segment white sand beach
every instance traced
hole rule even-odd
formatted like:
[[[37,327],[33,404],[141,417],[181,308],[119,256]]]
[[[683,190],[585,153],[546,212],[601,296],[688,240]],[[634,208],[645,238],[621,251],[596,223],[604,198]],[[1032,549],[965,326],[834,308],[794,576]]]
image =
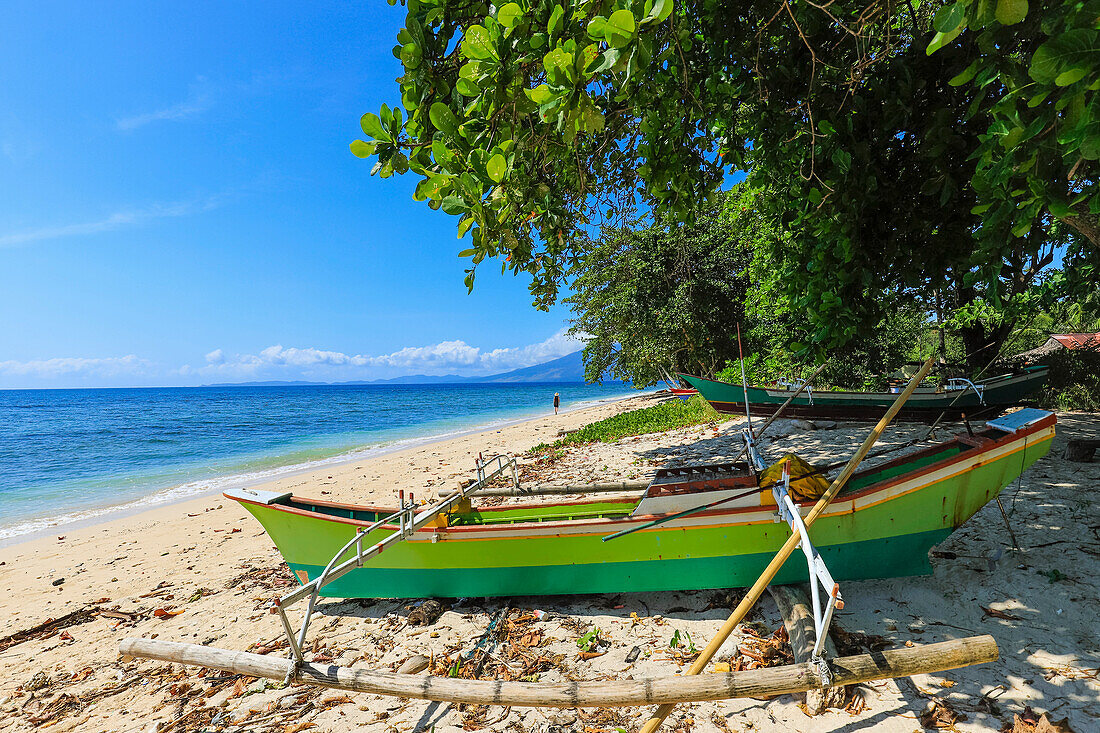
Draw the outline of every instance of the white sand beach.
[[[291,583],[280,556],[258,523],[233,501],[210,496],[0,549],[0,731],[347,731],[607,731],[636,729],[649,713],[647,708],[560,710],[459,706],[293,686],[162,663],[119,660],[118,641],[137,636],[285,655],[273,647],[283,633],[269,603]],[[958,731],[999,731],[1029,708],[1080,733],[1097,729],[1100,718],[1100,498],[1100,463],[1070,463],[1061,457],[1068,438],[1100,432],[1100,414],[1061,414],[1054,449],[1001,494],[1019,549],[1015,548],[996,504],[989,504],[938,548],[932,576],[843,583],[846,605],[835,620],[846,633],[883,637],[890,647],[992,633],[1002,656],[994,663],[938,674],[863,685],[849,707],[808,718],[793,696],[679,706],[665,727],[671,731],[916,731],[931,707]],[[376,601],[322,600],[311,628],[312,658],[364,669],[394,669],[416,653],[438,659],[471,650],[499,609],[508,608],[537,655],[540,681],[668,676],[687,669],[668,643],[677,630],[701,649],[726,617],[739,592],[716,591],[464,600],[427,627],[407,624],[408,611],[419,599]],[[663,397],[645,395],[284,478],[265,487],[336,500],[393,502],[399,488],[426,497],[471,475],[478,452],[519,454],[568,430]],[[714,461],[738,452],[738,420],[573,448],[555,462],[526,469],[542,483],[645,477],[658,465]],[[844,423],[832,429],[806,431],[782,424],[762,446],[767,454],[791,450],[811,461],[847,459],[870,426]],[[578,659],[577,638],[596,627],[608,643],[605,655]],[[768,634],[781,625],[775,603],[765,595],[751,619]],[[891,427],[882,442],[898,445],[924,427]],[[41,634],[18,633],[67,615],[72,624]],[[637,662],[625,661],[634,647],[641,649]]]

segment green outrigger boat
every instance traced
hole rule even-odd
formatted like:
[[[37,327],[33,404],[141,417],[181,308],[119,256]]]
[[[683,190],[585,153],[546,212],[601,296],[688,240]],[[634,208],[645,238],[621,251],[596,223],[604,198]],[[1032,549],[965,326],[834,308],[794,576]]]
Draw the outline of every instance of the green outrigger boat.
[[[992,417],[1021,402],[1040,388],[1047,378],[1047,367],[1026,367],[1022,373],[1000,375],[977,382],[959,378],[949,379],[941,387],[919,387],[908,400],[895,419],[900,421],[933,422],[943,414],[946,420],[958,420],[964,415],[983,418]],[[882,392],[826,391],[807,389],[793,398],[784,412],[787,417],[841,420],[877,420],[897,398],[897,393]],[[799,385],[786,383],[774,387],[748,386],[712,380],[680,373],[679,378],[695,389],[720,413],[745,415],[747,401],[750,414],[754,416],[770,416],[788,399]]]
[[[457,493],[448,511],[417,514],[412,502],[399,509],[352,505],[249,489],[228,490],[224,496],[239,501],[264,527],[301,583],[315,587],[315,595],[349,598],[468,597],[627,592],[721,588],[752,584],[792,532],[779,518],[771,489],[760,487],[760,474],[745,463],[662,470],[644,492],[634,497],[476,507]],[[929,552],[1050,449],[1057,420],[1052,413],[1026,408],[992,422],[972,435],[963,435],[856,473],[812,528],[813,541],[836,580],[929,574]],[[796,559],[785,564],[774,582],[787,583],[805,579],[806,562]],[[363,553],[362,546],[378,541],[377,552]],[[359,557],[340,562],[350,549]],[[801,502],[800,512],[808,511],[813,502]],[[304,598],[307,587],[291,595]],[[339,572],[321,579],[337,566]]]

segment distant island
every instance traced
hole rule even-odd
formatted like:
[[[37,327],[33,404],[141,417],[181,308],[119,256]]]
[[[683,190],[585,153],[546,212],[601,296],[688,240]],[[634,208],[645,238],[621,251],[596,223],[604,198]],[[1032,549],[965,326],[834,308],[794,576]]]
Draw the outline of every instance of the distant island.
[[[517,383],[585,383],[582,351],[578,351],[541,364],[482,377],[466,377],[458,375],[410,375],[387,379],[364,381],[326,382],[300,381],[255,381],[235,383],[221,383],[205,385],[211,387],[246,386],[291,386],[413,384]]]

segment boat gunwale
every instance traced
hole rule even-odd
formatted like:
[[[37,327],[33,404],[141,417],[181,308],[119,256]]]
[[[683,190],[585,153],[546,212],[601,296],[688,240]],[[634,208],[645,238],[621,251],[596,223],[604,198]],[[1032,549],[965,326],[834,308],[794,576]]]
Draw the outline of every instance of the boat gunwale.
[[[898,393],[845,390],[817,390],[813,396],[821,400],[838,399],[845,401],[852,400],[895,400]],[[1049,367],[1042,366],[1031,368],[1025,372],[1017,374],[1002,374],[981,381],[984,391],[1006,387],[1015,380],[1024,381],[1041,376],[1045,377],[1049,375]],[[750,393],[754,390],[763,393],[769,398],[785,398],[794,390],[760,385],[750,385],[742,386],[685,373],[678,373],[678,375],[710,384],[728,386],[738,389],[747,389]],[[910,401],[923,402],[937,401],[949,397],[953,398],[972,389],[968,385],[953,390],[941,390],[937,388],[919,388],[910,396]],[[795,395],[795,403],[811,399],[805,395]],[[937,403],[920,409],[934,410],[942,405]],[[725,404],[721,399],[715,401]],[[696,389],[701,395],[703,391]]]
[[[969,448],[915,470],[873,483],[857,491],[838,495],[838,503],[857,500],[941,470],[951,465],[975,458],[975,450],[981,455],[1023,439],[1023,450],[1027,447],[1026,437],[1057,425],[1057,416],[1052,413],[1027,428],[995,438],[987,437],[979,433],[974,436],[958,435],[928,448],[871,467],[866,471],[879,471],[903,461],[911,461],[926,452],[949,450],[952,444],[962,444]],[[557,521],[525,521],[441,527],[423,527],[415,531],[425,536],[442,532],[458,535],[463,533],[507,531],[514,533],[528,527],[546,529],[599,525],[610,528],[620,525],[645,522],[670,516],[666,513],[632,516],[616,519],[599,517]],[[241,497],[224,495],[243,504],[252,504],[309,518],[359,527],[370,526],[372,522],[310,511],[285,504],[269,504]],[[357,511],[368,511],[392,513],[393,509],[326,501],[315,501],[296,497],[292,494],[289,500],[298,503]],[[727,515],[732,516],[772,509],[767,505],[725,508],[698,512],[692,517],[703,518]],[[595,503],[590,501],[580,501],[496,506],[479,509],[480,513],[537,507],[546,508],[575,506]],[[398,524],[386,524],[379,528],[399,531]],[[799,507],[808,508],[815,503],[811,501],[798,502]],[[865,472],[856,472],[854,478]],[[974,467],[981,465],[980,459]],[[855,507],[850,511],[861,511]]]

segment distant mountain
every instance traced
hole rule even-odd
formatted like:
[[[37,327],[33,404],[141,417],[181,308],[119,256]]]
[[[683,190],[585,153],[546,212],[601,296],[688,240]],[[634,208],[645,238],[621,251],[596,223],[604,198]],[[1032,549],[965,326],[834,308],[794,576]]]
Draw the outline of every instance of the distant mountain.
[[[428,375],[409,375],[388,379],[368,381],[357,381],[333,383],[300,381],[261,381],[226,384],[227,383],[206,385],[214,387],[241,386],[318,386],[330,384],[347,385],[410,384],[509,383],[583,383],[585,379],[582,352],[578,351],[541,364],[483,377],[465,377],[457,375],[432,376]]]
[[[467,381],[485,383],[523,383],[546,382],[577,383],[585,381],[583,361],[580,350],[564,356],[541,364],[481,378],[473,378]]]

